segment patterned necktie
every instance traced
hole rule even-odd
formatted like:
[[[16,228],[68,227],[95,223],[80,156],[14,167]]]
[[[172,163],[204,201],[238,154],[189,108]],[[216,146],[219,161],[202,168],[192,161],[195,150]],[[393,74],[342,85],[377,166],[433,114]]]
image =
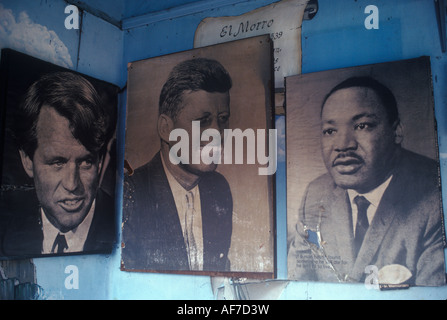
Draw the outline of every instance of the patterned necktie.
[[[185,214],[185,238],[187,250],[189,256],[190,270],[199,270],[198,259],[198,251],[193,231],[194,219],[195,212],[194,205],[194,196],[192,192],[186,193],[186,198],[187,206]]]
[[[356,253],[359,251],[364,239],[366,233],[369,226],[367,215],[367,210],[370,204],[370,203],[365,197],[357,195],[354,199],[354,201],[358,208],[356,228],[355,229],[355,237],[354,241],[355,245]]]
[[[58,233],[53,244],[51,252],[56,253],[63,253],[64,251],[64,249],[68,249],[68,245],[66,240],[65,235]],[[57,251],[54,250],[57,248]]]

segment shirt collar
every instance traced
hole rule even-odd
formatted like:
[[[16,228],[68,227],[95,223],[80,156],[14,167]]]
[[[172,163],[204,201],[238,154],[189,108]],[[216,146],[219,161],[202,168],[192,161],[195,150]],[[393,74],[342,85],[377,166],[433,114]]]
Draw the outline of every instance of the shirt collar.
[[[163,156],[161,155],[162,164],[172,193],[175,195],[181,194],[185,194],[188,192],[175,178],[171,173],[165,164],[165,162]],[[189,191],[193,193],[195,197],[198,190],[198,184],[190,190]],[[182,196],[183,200],[184,196]]]
[[[352,203],[354,198],[358,195],[361,195],[365,197],[370,203],[370,204],[376,208],[378,207],[382,197],[389,184],[390,183],[393,176],[392,175],[380,185],[374,189],[366,193],[361,194],[356,191],[352,189],[348,189],[347,191],[351,202]]]
[[[83,248],[89,232],[93,217],[95,209],[95,204],[96,200],[94,200],[90,209],[87,215],[81,223],[75,228],[65,233],[60,232],[48,219],[42,207],[41,209],[42,227],[44,238],[43,242],[42,253],[46,254],[51,253],[52,247],[56,236],[60,233],[65,236],[67,242],[68,248],[66,252],[79,252],[83,251]]]

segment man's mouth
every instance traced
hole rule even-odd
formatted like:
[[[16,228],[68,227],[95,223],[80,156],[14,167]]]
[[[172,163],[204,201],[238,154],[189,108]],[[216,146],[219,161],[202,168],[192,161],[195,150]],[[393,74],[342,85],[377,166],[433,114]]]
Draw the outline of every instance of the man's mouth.
[[[71,212],[75,212],[77,211],[83,206],[84,202],[84,198],[75,198],[73,199],[65,199],[58,201],[58,204],[66,211]]]
[[[333,166],[338,173],[341,174],[345,174],[347,175],[356,173],[362,166],[364,162],[362,158],[356,155],[339,155],[333,162]]]

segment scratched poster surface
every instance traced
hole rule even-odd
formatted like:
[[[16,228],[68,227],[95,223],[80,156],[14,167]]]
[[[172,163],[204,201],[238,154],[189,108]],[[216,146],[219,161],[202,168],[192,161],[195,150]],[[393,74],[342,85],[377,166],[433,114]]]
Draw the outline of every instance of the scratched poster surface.
[[[301,73],[301,26],[304,13],[308,0],[283,0],[261,8],[260,8],[239,16],[221,17],[210,17],[203,20],[199,25],[195,34],[194,47],[200,47],[265,34],[269,34],[274,44],[274,62],[273,66],[275,79],[275,88],[284,88],[284,77],[294,75]]]
[[[288,220],[288,271],[290,279],[332,282],[364,282],[369,285],[406,286],[410,285],[435,286],[444,285],[444,233],[441,200],[437,138],[431,89],[430,58],[422,58],[320,72],[286,78],[287,98],[287,198]],[[367,199],[366,209],[356,201],[356,194]]]
[[[267,129],[272,128],[272,86],[271,77],[272,45],[269,36],[260,36],[129,63],[127,123],[125,157],[128,170],[125,174],[123,213],[122,270],[129,271],[224,275],[249,274],[271,279],[274,272],[274,227],[272,175],[263,175],[259,173],[270,165],[273,173],[276,169],[275,158],[268,163],[254,153],[274,155],[275,142],[271,143]],[[204,162],[204,154],[214,154],[215,150],[205,153],[207,143],[223,142],[223,159],[221,163],[212,162],[208,167],[194,167],[194,160],[184,159],[176,165],[168,155],[171,147],[183,155],[184,149],[176,149],[187,139],[186,150],[191,145],[191,158],[199,156],[199,162]],[[202,229],[188,233],[188,221],[185,217],[191,215],[179,204],[185,197],[180,194],[194,189],[197,185],[199,190],[200,208],[193,207],[201,221]],[[182,128],[186,130],[185,140],[179,136],[168,136],[163,132],[173,132]],[[203,137],[207,129],[213,129],[221,138]],[[168,109],[168,105],[179,110],[177,115]],[[201,151],[194,152],[194,144],[201,146]],[[196,245],[188,237],[193,232]],[[233,140],[233,144],[229,148],[226,142]],[[178,93],[181,100],[172,98]],[[244,154],[237,154],[238,147]],[[190,178],[195,176],[195,180],[189,183]],[[228,154],[232,159],[227,161]],[[218,98],[227,97],[223,101]]]

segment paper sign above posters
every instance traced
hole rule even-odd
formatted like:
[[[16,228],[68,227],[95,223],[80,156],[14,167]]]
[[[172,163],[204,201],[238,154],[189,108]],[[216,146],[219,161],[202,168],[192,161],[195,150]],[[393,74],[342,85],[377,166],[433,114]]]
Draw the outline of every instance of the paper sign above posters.
[[[284,88],[284,77],[301,73],[301,26],[304,13],[308,0],[283,0],[267,6],[254,10],[242,15],[226,17],[211,17],[203,19],[195,32],[194,47],[201,47],[265,34],[269,34],[274,43],[274,56],[275,88],[278,89]]]

